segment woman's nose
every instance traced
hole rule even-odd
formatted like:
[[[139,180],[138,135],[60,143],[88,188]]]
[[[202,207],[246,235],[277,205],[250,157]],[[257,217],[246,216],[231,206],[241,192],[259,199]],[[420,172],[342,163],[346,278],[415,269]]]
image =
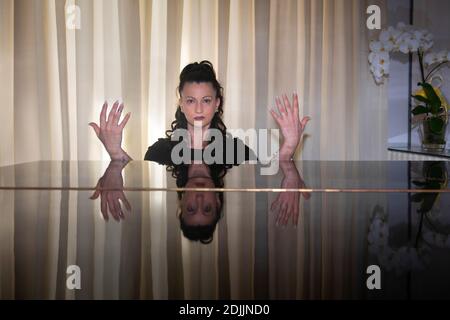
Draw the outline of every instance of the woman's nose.
[[[198,113],[202,113],[203,111],[202,103],[196,103],[195,108],[195,112]]]
[[[204,198],[203,194],[198,194],[197,193],[195,201],[196,199],[197,210],[203,208],[203,202]]]

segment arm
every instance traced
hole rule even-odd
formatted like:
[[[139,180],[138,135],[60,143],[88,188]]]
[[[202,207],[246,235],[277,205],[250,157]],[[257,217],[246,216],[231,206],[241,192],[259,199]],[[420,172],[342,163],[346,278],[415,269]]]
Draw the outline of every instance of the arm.
[[[123,130],[130,117],[130,113],[126,114],[121,123],[119,125],[119,122],[124,106],[125,105],[115,102],[107,118],[106,119],[107,107],[107,102],[105,102],[100,113],[100,126],[93,122],[89,123],[89,124],[94,130],[97,136],[105,147],[112,160],[116,160],[124,162],[127,162],[133,159],[121,148],[122,136]]]
[[[270,112],[280,128],[283,138],[283,142],[279,151],[279,160],[291,160],[297,148],[307,123],[311,118],[307,116],[302,118],[302,120],[299,119],[299,113],[298,94],[293,94],[293,104],[291,105],[287,96],[283,95],[282,99],[276,97],[276,103],[279,114],[272,108]]]

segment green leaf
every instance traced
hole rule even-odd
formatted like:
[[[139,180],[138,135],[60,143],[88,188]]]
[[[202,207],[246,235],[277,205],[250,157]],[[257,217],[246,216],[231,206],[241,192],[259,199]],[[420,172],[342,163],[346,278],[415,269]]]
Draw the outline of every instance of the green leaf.
[[[424,106],[418,106],[416,107],[411,111],[414,115],[425,114],[429,112],[430,112],[429,108],[428,108]]]
[[[439,134],[443,133],[444,123],[443,119],[439,118],[431,118],[429,121],[431,131],[432,131],[437,134]]]
[[[413,98],[422,102],[426,104],[430,104],[431,102],[430,100],[425,97],[424,97],[420,95],[412,95]]]
[[[441,106],[441,102],[433,87],[428,83],[427,84],[426,82],[421,84],[424,90],[426,95],[430,102],[431,109],[431,113],[436,114],[438,113]]]

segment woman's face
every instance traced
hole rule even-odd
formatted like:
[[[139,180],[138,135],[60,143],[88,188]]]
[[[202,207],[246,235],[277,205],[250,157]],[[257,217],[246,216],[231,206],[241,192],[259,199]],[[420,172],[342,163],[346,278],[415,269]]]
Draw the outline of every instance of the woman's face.
[[[214,221],[220,207],[220,200],[218,194],[213,191],[186,191],[183,197],[181,205],[182,205],[182,217],[186,225],[206,225],[210,224]],[[215,188],[214,183],[211,178],[208,166],[204,164],[192,164],[188,170],[188,180],[185,186],[187,188]]]
[[[200,126],[204,128],[208,128],[220,103],[220,99],[216,98],[216,94],[215,90],[210,82],[204,82],[200,83],[192,82],[187,82],[183,87],[179,104],[188,122],[192,126]]]
[[[182,202],[182,212],[181,214],[185,224],[193,226],[194,225],[209,225],[215,221],[220,205],[220,201],[216,192],[212,191],[203,192],[193,191],[187,191],[184,195]],[[198,181],[202,184],[207,184],[204,182]]]

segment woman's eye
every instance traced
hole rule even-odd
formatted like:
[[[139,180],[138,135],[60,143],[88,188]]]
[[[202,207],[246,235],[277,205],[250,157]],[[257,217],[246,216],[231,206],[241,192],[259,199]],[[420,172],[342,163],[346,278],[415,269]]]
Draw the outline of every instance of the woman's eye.
[[[204,102],[208,104],[211,103],[211,99],[205,99]]]
[[[189,104],[193,103],[193,100],[189,99],[190,100],[187,100],[188,105]]]
[[[195,211],[194,210],[193,206],[189,205],[187,207],[187,211],[191,213]]]
[[[204,210],[206,212],[210,212],[211,210],[211,206],[209,205],[207,205]]]

